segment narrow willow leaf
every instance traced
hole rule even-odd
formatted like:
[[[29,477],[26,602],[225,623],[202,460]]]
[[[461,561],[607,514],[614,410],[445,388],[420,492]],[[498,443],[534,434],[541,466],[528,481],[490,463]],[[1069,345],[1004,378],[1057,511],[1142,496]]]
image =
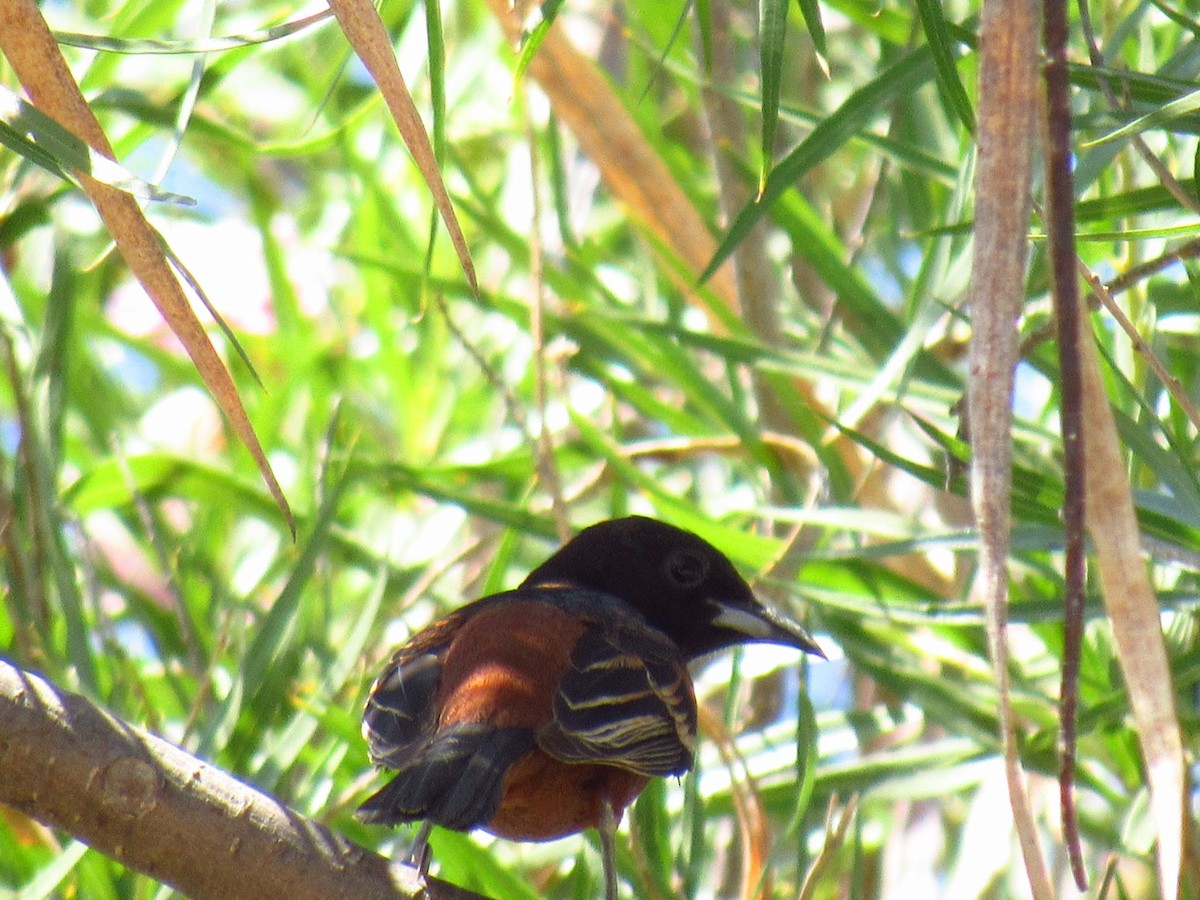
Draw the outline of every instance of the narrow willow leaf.
[[[374,79],[392,115],[394,121],[432,195],[473,293],[478,299],[479,287],[469,249],[443,181],[428,134],[398,66],[388,33],[377,11],[368,0],[331,0],[330,4],[347,38]]]
[[[332,10],[326,9],[284,24],[242,34],[191,40],[158,40],[139,38],[118,38],[64,31],[54,31],[57,43],[88,49],[133,55],[184,55],[226,51],[250,45],[266,43],[284,38],[300,32],[332,17]]]
[[[821,66],[827,78],[830,74],[828,60],[826,35],[820,11],[820,6],[818,0],[798,0],[798,4],[807,27]]]
[[[79,181],[70,174],[76,171],[87,173],[98,182],[114,187],[143,201],[157,201],[192,207],[197,203],[193,198],[163,190],[137,177],[111,159],[97,152],[55,120],[21,98],[9,88],[0,84],[0,142],[31,161],[76,186]]]
[[[1151,3],[1161,12],[1177,24],[1186,29],[1192,32],[1195,36],[1200,37],[1200,26],[1193,16],[1183,14],[1161,0],[1150,0]]]
[[[758,189],[760,197],[771,169],[775,135],[778,119],[784,51],[786,36],[788,0],[759,0],[760,21],[759,26],[762,101],[761,110],[761,142],[762,162]]]
[[[702,50],[704,71],[707,76],[712,76],[713,48],[711,24],[711,13],[710,0],[694,0]]]
[[[41,869],[32,880],[15,893],[5,893],[14,900],[59,896],[63,884],[89,849],[88,845],[81,841],[74,841],[64,849],[58,850],[50,862]]]
[[[1158,107],[1151,112],[1132,121],[1117,129],[1091,141],[1083,143],[1081,147],[1085,149],[1161,127],[1173,120],[1200,110],[1200,90],[1194,90],[1174,100]]]
[[[269,668],[296,643],[299,619],[307,597],[312,597],[306,589],[322,556],[327,550],[331,527],[348,480],[345,472],[327,473],[322,475],[324,496],[314,518],[312,531],[291,570],[288,580],[266,614],[257,625],[238,667],[228,703],[247,704],[269,675]]]
[[[523,77],[531,61],[538,51],[555,20],[564,0],[546,0],[541,7],[541,20],[526,37],[523,41],[514,74],[514,84],[519,83]]]
[[[1162,634],[1159,606],[1142,556],[1137,521],[1127,472],[1096,351],[1089,333],[1081,343],[1084,419],[1088,456],[1086,482],[1088,530],[1094,544],[1104,601],[1119,651],[1117,656],[1129,695],[1150,792],[1151,810],[1158,837],[1156,852],[1162,898],[1177,898],[1184,844],[1187,774],[1170,664]]]
[[[447,149],[446,128],[445,51],[445,43],[440,3],[439,0],[427,0],[424,4],[429,55],[429,79],[433,126],[433,134],[432,143],[435,157],[440,164],[444,163]]]
[[[560,29],[552,29],[544,42],[542,52],[532,59],[529,71],[542,88],[561,120],[573,131],[583,153],[595,162],[611,192],[627,207],[628,216],[684,264],[667,270],[690,292],[697,305],[714,318],[714,328],[727,330],[719,315],[705,307],[694,286],[695,274],[713,254],[714,242],[707,223],[660,154],[630,114],[605,75],[570,43]],[[714,266],[713,291],[731,314],[737,304],[732,268]],[[520,24],[506,0],[488,0],[488,4],[512,40],[520,36]]]
[[[959,76],[956,61],[957,50],[956,43],[950,36],[944,19],[940,0],[917,0],[917,6],[925,33],[927,42],[933,54],[939,85],[951,108],[967,130],[973,133],[975,129],[974,113],[965,88]]]
[[[159,238],[133,197],[98,181],[81,169],[76,173],[123,257],[191,358],[199,374],[253,458],[293,535],[296,527],[291,510],[245,410],[232,378],[191,306],[166,257]],[[34,103],[75,132],[102,155],[113,158],[111,146],[73,78],[36,4],[29,0],[13,0],[0,5],[0,47]]]
[[[972,322],[968,421],[974,452],[971,471],[971,499],[981,538],[981,564],[975,587],[987,607],[988,640],[999,697],[999,726],[1010,802],[1030,888],[1036,898],[1053,896],[1029,799],[1015,733],[1015,712],[1011,695],[1007,627],[1009,610],[1007,559],[1010,550],[1012,502],[1012,397],[1018,349],[1014,327],[1023,299],[1035,127],[1033,114],[1039,100],[1036,72],[1039,9],[1030,1],[1010,7],[991,0],[984,6],[984,36],[980,75],[980,158],[976,181],[978,198],[974,226],[976,252],[970,283]]]
[[[680,14],[676,19],[671,34],[658,58],[655,68],[648,79],[635,106],[640,106],[651,90],[659,73],[665,69],[668,57],[678,40],[684,26],[688,20],[688,15],[693,4],[691,0],[681,9]]]

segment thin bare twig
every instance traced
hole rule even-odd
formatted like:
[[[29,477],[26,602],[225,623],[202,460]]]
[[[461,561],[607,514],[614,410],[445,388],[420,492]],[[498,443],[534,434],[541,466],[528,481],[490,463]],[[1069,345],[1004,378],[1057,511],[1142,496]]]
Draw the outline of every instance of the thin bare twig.
[[[1088,284],[1093,296],[1088,308],[1103,308],[1113,317],[1129,339],[1133,350],[1143,357],[1150,369],[1160,380],[1194,426],[1200,429],[1200,411],[1188,396],[1186,389],[1177,377],[1172,375],[1115,300],[1114,294],[1129,288],[1132,284],[1177,260],[1200,255],[1200,238],[1182,246],[1171,253],[1150,261],[1105,284],[1077,255],[1075,262],[1076,268]],[[1021,345],[1021,357],[1027,357],[1037,346],[1056,337],[1059,326],[1054,322],[1050,322],[1025,337]],[[1046,218],[1044,210],[1036,202],[1033,206],[1040,217]]]
[[[849,827],[856,817],[858,798],[857,792],[849,799],[835,825],[834,816],[838,799],[836,795],[831,796],[827,813],[825,830],[826,838],[819,854],[812,864],[806,876],[797,900],[810,900],[814,896],[823,874],[833,863],[839,851],[845,842]]]
[[[551,495],[556,517],[556,526],[564,540],[569,536],[569,528],[563,533],[562,524],[557,522],[558,515],[563,509],[556,467],[544,472],[546,462],[543,457],[541,441],[533,435],[524,409],[510,387],[458,325],[451,314],[443,295],[437,294],[435,301],[449,329],[481,370],[488,381],[502,397],[509,416],[522,433],[537,462],[539,474]],[[535,301],[534,310],[539,306]]]
[[[1136,352],[1142,355],[1149,367],[1164,385],[1176,403],[1196,428],[1200,430],[1200,411],[1187,395],[1186,389],[1177,377],[1171,374],[1141,336],[1104,284],[1078,257],[1076,263],[1079,272],[1087,282],[1093,294],[1126,334]]]
[[[1200,239],[1193,239],[1166,253],[1128,269],[1108,282],[1106,286],[1109,293],[1114,295],[1125,291],[1144,279],[1148,278],[1176,262],[1200,256]]]
[[[1065,533],[1064,579],[1064,639],[1060,704],[1061,754],[1059,778],[1064,837],[1075,883],[1082,892],[1087,885],[1074,793],[1078,685],[1085,602],[1086,565],[1085,544],[1085,472],[1081,343],[1085,338],[1075,263],[1074,181],[1071,166],[1072,117],[1070,113],[1067,50],[1068,30],[1066,0],[1045,0],[1043,21],[1044,43],[1047,60],[1044,73],[1046,88],[1046,146],[1047,222],[1055,314],[1057,322],[1061,396],[1060,413],[1064,459],[1064,497],[1062,514]]]

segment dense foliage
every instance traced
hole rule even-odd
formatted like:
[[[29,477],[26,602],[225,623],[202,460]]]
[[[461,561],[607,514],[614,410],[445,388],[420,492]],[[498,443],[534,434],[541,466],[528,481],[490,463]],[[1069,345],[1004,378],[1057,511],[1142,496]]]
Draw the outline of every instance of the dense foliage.
[[[237,338],[212,330],[299,526],[295,542],[254,465],[81,193],[22,153],[0,152],[0,472],[1,652],[233,772],[366,845],[393,851],[409,837],[356,824],[351,811],[377,783],[358,733],[362,697],[387,650],[440,611],[518,581],[571,528],[630,511],[653,514],[708,536],[775,602],[818,633],[829,663],[757,648],[714,659],[697,677],[710,717],[695,773],[645,792],[618,843],[622,878],[637,897],[796,896],[807,878],[812,897],[1021,896],[1027,888],[998,754],[997,694],[972,581],[975,550],[960,413],[967,380],[978,3],[828,1],[545,3],[590,67],[601,70],[662,167],[652,169],[621,144],[585,145],[576,120],[598,115],[514,50],[491,6],[471,0],[382,4],[403,71],[428,127],[482,287],[474,296],[422,179],[371,81],[333,20],[266,34],[305,13],[287,2],[196,4],[172,0],[82,0],[43,7],[64,45],[74,75],[127,169],[197,203],[154,202],[147,213]],[[1100,309],[1091,318],[1128,463],[1166,636],[1185,746],[1198,750],[1200,512],[1195,401],[1200,383],[1195,87],[1200,58],[1195,1],[1105,2],[1090,9],[1095,45],[1072,45],[1079,258],[1109,285],[1139,342]],[[1063,481],[1054,341],[1041,221],[1035,213],[1015,406],[1010,675],[1033,806],[1056,877],[1067,885],[1058,821],[1057,758]],[[1109,897],[1157,894],[1145,770],[1098,591],[1090,590],[1082,669],[1078,798],[1092,880],[1115,874]],[[525,846],[435,831],[435,872],[495,897],[594,897],[601,883],[594,836]],[[0,818],[0,889],[95,898],[157,895],[157,885],[15,814]],[[742,271],[696,280],[725,237]],[[654,221],[682,198],[696,218]]]

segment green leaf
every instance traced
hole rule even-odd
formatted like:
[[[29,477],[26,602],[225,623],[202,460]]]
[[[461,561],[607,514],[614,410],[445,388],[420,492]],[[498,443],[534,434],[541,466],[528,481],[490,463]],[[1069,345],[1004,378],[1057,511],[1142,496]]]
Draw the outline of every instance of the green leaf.
[[[1116,129],[1096,139],[1082,143],[1080,147],[1087,149],[1157,128],[1164,127],[1171,121],[1191,114],[1200,109],[1200,90],[1193,90]]]
[[[700,278],[701,282],[706,281],[729,256],[762,215],[766,214],[778,199],[813,167],[833,154],[855,135],[866,127],[892,102],[910,92],[933,76],[934,68],[929,48],[921,48],[910,53],[853,94],[834,112],[828,116],[782,161],[772,171],[759,197],[745,206],[738,214]]]
[[[563,4],[563,0],[545,0],[541,5],[541,19],[531,32],[523,36],[521,49],[518,58],[514,74],[514,84],[519,83],[532,60],[538,51]]]
[[[800,9],[822,67],[828,78],[829,72],[827,43],[824,26],[821,16],[819,0],[797,0]]]
[[[785,44],[786,40],[788,0],[759,0],[759,33],[762,100],[761,117],[761,150],[763,159],[759,181],[759,194],[764,189],[774,155],[775,134],[778,118]]]
[[[66,848],[60,850],[51,863],[42,868],[34,879],[12,895],[13,900],[35,900],[62,895],[61,886],[90,848],[81,841],[72,841]]]
[[[713,67],[713,48],[710,0],[689,0],[689,3],[694,3],[701,43],[703,62],[703,68],[706,76],[711,76]]]
[[[74,173],[79,172],[145,201],[159,201],[185,206],[195,206],[195,199],[163,190],[138,178],[110,159],[94,150],[83,141],[8,88],[0,84],[0,143],[71,184],[76,184]]]
[[[130,55],[188,55],[221,52],[278,40],[297,34],[332,17],[332,13],[328,8],[284,24],[236,35],[189,40],[158,40],[139,38],[119,38],[106,35],[85,34],[66,31],[54,31],[54,37],[59,43],[70,46]]]
[[[974,112],[964,86],[959,75],[956,62],[957,52],[956,42],[950,37],[942,12],[942,0],[917,0],[917,6],[928,45],[932,52],[938,77],[938,85],[953,111],[969,133],[975,133]]]

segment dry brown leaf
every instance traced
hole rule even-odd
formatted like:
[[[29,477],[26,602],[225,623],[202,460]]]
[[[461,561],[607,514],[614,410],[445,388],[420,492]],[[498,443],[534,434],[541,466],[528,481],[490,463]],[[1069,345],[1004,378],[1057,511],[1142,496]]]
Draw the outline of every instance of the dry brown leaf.
[[[426,129],[399,69],[388,33],[376,9],[369,0],[330,0],[330,5],[347,39],[376,82],[407,147],[432,194],[474,295],[479,299],[479,288],[469,250],[441,176],[437,161]]]
[[[181,343],[241,441],[251,453],[294,537],[295,520],[245,411],[232,378],[191,307],[167,259],[161,240],[132,196],[77,172],[80,181],[123,257]],[[35,106],[106,156],[115,160],[112,148],[78,88],[57,45],[34,0],[3,0],[0,4],[0,47]]]
[[[978,139],[979,148],[974,225],[975,250],[970,285],[971,325],[968,421],[972,447],[971,496],[980,533],[981,551],[977,588],[988,610],[988,634],[1000,699],[1000,724],[1010,799],[1030,885],[1037,900],[1054,897],[1039,843],[1018,753],[1008,679],[1006,632],[1010,527],[1012,396],[1018,345],[1017,323],[1024,296],[1024,277],[1036,129],[1033,113],[1037,107],[1038,5],[1032,0],[1003,3],[989,0],[984,5],[982,26]]]
[[[1158,866],[1163,900],[1178,897],[1185,822],[1186,770],[1172,679],[1160,621],[1160,608],[1151,585],[1141,549],[1140,536],[1127,471],[1094,345],[1088,333],[1081,342],[1085,437],[1088,459],[1086,470],[1086,517],[1094,548],[1104,602],[1110,619],[1147,772],[1152,812],[1158,835]]]

